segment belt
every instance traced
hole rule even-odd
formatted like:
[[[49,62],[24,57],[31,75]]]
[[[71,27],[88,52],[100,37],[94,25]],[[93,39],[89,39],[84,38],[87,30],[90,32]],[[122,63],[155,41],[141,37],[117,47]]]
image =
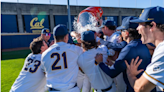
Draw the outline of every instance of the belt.
[[[112,88],[112,84],[111,86],[105,89],[101,89],[102,92],[104,92],[108,91]],[[96,91],[98,90],[96,89],[95,89]]]
[[[49,88],[49,91],[61,91],[53,88]],[[71,88],[73,88],[77,86],[77,82],[74,87]]]

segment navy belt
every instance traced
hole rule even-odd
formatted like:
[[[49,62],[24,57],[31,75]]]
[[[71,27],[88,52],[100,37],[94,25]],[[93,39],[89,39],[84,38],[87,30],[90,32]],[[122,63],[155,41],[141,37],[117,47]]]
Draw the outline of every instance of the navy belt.
[[[102,92],[106,92],[106,91],[109,91],[112,88],[112,83],[111,86],[105,89],[101,89]],[[97,91],[97,89],[95,89]],[[112,82],[113,83],[113,82]]]
[[[49,91],[61,91],[53,88],[49,88]],[[77,86],[77,82],[74,87],[73,88]]]

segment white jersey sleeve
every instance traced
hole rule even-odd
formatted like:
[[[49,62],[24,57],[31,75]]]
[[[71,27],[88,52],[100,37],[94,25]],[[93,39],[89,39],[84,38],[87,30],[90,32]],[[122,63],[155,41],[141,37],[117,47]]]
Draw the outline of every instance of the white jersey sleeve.
[[[151,63],[147,66],[146,70],[143,75],[144,75],[144,77],[154,84],[159,86],[163,88],[164,88],[164,41],[158,45],[155,50],[153,55]]]
[[[100,45],[97,49],[99,52],[100,53],[103,55],[103,61],[104,63],[107,62],[108,54],[107,55],[108,49],[105,45]]]
[[[114,43],[118,43],[119,41],[120,31],[118,31],[114,32],[109,38],[107,35],[106,41],[113,42]]]

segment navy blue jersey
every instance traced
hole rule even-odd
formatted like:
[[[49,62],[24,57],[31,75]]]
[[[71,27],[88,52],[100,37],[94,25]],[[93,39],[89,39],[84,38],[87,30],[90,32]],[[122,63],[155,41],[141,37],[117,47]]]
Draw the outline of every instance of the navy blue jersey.
[[[107,45],[108,48],[109,46],[109,48],[114,50],[117,51],[121,51],[121,49],[125,47],[127,44],[127,42],[123,41],[119,43],[113,43],[109,42]]]
[[[125,47],[127,44],[125,41],[119,42],[121,43],[117,43],[106,41],[105,41],[102,39],[100,39],[100,43],[107,46],[107,48],[113,49],[113,50],[117,51],[121,51],[121,49]]]
[[[125,62],[123,61],[127,60],[127,61],[130,65],[130,63],[133,58],[135,59],[138,55],[141,60],[142,58],[142,62],[138,68],[138,70],[143,69],[145,70],[147,66],[151,61],[151,56],[148,49],[146,45],[142,44],[141,40],[137,39],[135,40],[133,40],[128,43],[121,51],[118,58],[117,59],[114,64],[114,66],[113,64],[110,68],[103,63],[100,63],[99,65],[102,70],[108,75],[113,78],[120,74],[122,71],[123,73],[124,80],[127,85],[127,92],[134,92],[133,88],[131,87],[127,77],[126,71],[126,67],[127,69]],[[136,78],[139,78],[142,74],[144,72],[142,72],[136,76],[138,77]]]
[[[155,45],[151,43],[148,43],[150,46],[155,47]]]
[[[46,43],[46,40],[45,42],[49,48],[51,41],[49,39]]]

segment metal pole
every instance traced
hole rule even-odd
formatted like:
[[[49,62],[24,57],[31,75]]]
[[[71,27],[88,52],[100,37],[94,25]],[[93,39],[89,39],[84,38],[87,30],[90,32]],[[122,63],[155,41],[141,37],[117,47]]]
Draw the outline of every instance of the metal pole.
[[[69,28],[69,32],[71,32],[71,20],[70,13],[70,9],[69,0],[67,0],[67,5],[68,17],[68,22]]]
[[[50,5],[51,4],[51,0],[49,0]]]
[[[76,3],[78,7],[78,0],[76,0]]]
[[[118,3],[120,8],[120,0],[118,0],[119,2]]]
[[[137,7],[137,0],[136,1],[136,9]]]

